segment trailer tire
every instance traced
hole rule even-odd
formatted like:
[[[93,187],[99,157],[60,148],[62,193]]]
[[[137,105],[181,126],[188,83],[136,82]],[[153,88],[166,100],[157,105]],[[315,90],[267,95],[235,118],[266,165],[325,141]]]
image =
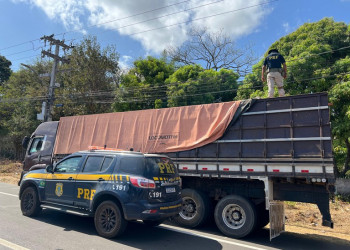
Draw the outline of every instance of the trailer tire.
[[[224,234],[230,237],[236,238],[240,238],[244,237],[253,232],[256,227],[257,219],[257,214],[255,205],[249,200],[240,196],[234,195],[230,195],[221,199],[218,203],[215,209],[214,216],[216,224],[220,231]]]
[[[182,205],[182,209],[179,214],[173,218],[174,222],[182,226],[190,228],[194,228],[203,225],[209,217],[211,210],[211,202],[208,196],[204,193],[200,191],[191,189],[182,189],[181,193],[183,201]]]

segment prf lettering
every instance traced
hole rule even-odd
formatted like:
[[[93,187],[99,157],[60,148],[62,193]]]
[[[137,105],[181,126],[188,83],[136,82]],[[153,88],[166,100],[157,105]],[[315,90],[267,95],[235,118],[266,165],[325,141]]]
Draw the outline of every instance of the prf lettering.
[[[173,164],[165,163],[166,164],[162,163],[158,163],[161,175],[162,174],[166,173],[170,174],[173,173],[173,174],[175,173],[174,166]]]
[[[91,189],[92,190],[88,189],[78,188],[78,191],[77,198],[81,199],[79,198],[82,198],[88,200],[92,200],[94,195],[96,191],[97,190]]]

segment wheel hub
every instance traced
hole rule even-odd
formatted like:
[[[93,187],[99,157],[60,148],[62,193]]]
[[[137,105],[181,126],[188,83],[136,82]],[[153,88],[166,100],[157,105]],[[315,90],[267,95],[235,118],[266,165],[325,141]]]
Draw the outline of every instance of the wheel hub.
[[[193,204],[189,204],[185,205],[185,208],[186,212],[192,213],[194,211],[194,207]]]
[[[197,208],[196,210],[197,205],[193,199],[189,197],[183,197],[183,200],[182,209],[179,214],[180,216],[181,217],[186,220],[190,220],[194,218],[192,217],[195,217],[197,213]]]
[[[233,220],[238,221],[242,218],[242,214],[238,211],[234,211],[231,216]]]
[[[244,225],[246,221],[246,217],[245,212],[242,207],[236,204],[229,204],[223,209],[222,214],[222,219],[226,226],[232,229],[236,230],[240,228]]]

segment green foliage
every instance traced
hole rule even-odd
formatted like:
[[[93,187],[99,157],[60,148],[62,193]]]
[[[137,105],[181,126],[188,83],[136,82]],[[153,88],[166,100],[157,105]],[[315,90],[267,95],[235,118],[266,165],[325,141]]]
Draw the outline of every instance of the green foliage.
[[[287,61],[288,77],[284,82],[285,90],[287,94],[292,95],[328,91],[333,85],[337,83],[335,77],[328,76],[345,72],[341,65],[338,65],[340,60],[344,59],[350,52],[350,49],[339,49],[350,45],[349,37],[350,33],[347,25],[342,22],[336,22],[330,18],[325,18],[318,22],[312,23],[306,23],[299,28],[294,32],[273,43],[267,51],[273,48],[277,48]],[[248,96],[252,97],[263,93],[257,92],[254,87],[264,84],[260,81],[261,77],[261,71],[262,61],[253,67],[253,72],[247,76],[244,83],[245,87],[242,87],[237,96],[247,98]],[[263,92],[267,93],[267,88],[264,88]],[[327,52],[334,50],[331,54]],[[249,92],[246,88],[251,88]],[[266,94],[260,96],[263,98]]]
[[[150,56],[145,59],[139,59],[134,62],[134,67],[126,74],[122,75],[120,88],[116,89],[116,98],[113,107],[113,111],[120,111],[135,110],[157,108],[164,106],[161,99],[166,97],[166,88],[165,81],[174,71],[174,65],[166,62],[164,58],[158,59]]]
[[[12,72],[11,68],[9,67],[13,64],[3,56],[0,55],[0,86],[6,81],[8,80]]]
[[[330,92],[330,101],[332,104],[331,117],[332,115],[332,130],[334,135],[336,139],[345,139],[350,137],[350,81],[336,84]]]
[[[40,122],[41,121],[36,120],[36,114],[41,112],[41,103],[44,99],[47,93],[48,83],[41,81],[35,73],[28,69],[22,69],[17,72],[13,73],[7,82],[2,86],[1,93],[6,102],[0,102],[0,116],[1,114],[0,125],[1,135],[3,138],[7,138],[12,142],[11,146],[16,153],[14,154],[19,155],[22,149],[21,146],[21,142],[24,136],[32,133]],[[42,74],[49,65],[36,63],[37,64],[32,65],[32,69]]]
[[[63,86],[56,90],[57,99],[56,104],[63,104],[63,108],[56,108],[54,119],[57,119],[61,116],[66,116],[111,112],[111,103],[116,86],[115,78],[119,72],[119,68],[118,64],[119,56],[114,47],[110,45],[103,49],[97,41],[96,37],[87,37],[78,45],[73,49],[69,58],[71,63],[59,67],[62,70],[66,70],[58,76],[58,82]],[[108,99],[108,93],[112,94]]]
[[[232,70],[223,69],[216,71],[212,69],[208,70],[204,70],[200,65],[188,65],[178,69],[168,80],[168,106],[170,107],[188,105],[202,104],[216,102],[232,101],[236,95],[237,83],[238,75]]]

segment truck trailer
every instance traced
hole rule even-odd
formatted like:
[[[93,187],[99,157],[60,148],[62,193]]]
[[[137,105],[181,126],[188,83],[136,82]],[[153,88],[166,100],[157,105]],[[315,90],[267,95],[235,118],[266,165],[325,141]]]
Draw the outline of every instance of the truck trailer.
[[[66,117],[62,117],[59,121],[41,123],[33,134],[23,140],[23,146],[27,148],[22,175],[27,172],[56,162],[69,154],[94,146],[100,148],[115,148],[146,153],[166,154],[173,160],[179,171],[182,181],[182,196],[183,202],[181,212],[172,220],[181,226],[194,228],[214,219],[219,230],[228,237],[241,238],[270,223],[270,240],[284,231],[284,200],[317,204],[322,216],[322,226],[333,227],[329,207],[329,202],[333,195],[335,182],[328,100],[327,92],[293,96],[228,102],[159,109]]]

